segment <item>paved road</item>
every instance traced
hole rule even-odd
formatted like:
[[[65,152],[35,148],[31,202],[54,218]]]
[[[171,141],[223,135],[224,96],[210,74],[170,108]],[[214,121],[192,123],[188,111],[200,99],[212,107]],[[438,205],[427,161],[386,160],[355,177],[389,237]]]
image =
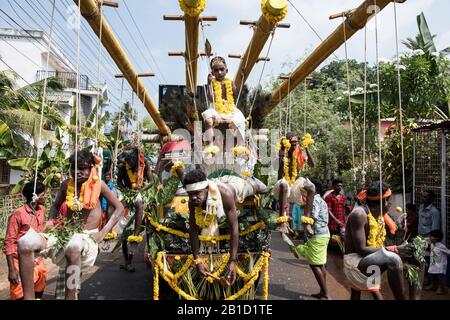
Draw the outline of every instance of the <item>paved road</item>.
[[[96,263],[89,273],[83,275],[82,289],[80,299],[101,300],[105,299],[120,300],[147,300],[152,299],[152,280],[151,271],[146,265],[143,259],[143,247],[136,257],[134,265],[137,270],[132,274],[119,269],[122,258],[120,250],[114,253],[100,253]],[[310,295],[318,292],[319,288],[307,263],[303,258],[297,259],[292,255],[282,240],[279,233],[273,232],[271,245],[272,255],[270,262],[269,281],[269,299],[274,300],[301,300],[312,299]],[[349,291],[346,287],[345,277],[342,271],[342,259],[339,254],[329,250],[328,255],[327,272],[328,270],[327,283],[332,299],[349,300]],[[52,300],[55,288],[56,267],[49,262],[49,278],[47,287],[45,292],[44,299]],[[4,278],[7,273],[1,272],[0,299],[7,299],[9,295]],[[450,294],[438,296],[431,292],[423,292],[422,299],[437,299],[450,300]],[[385,277],[382,283],[382,291],[386,299],[392,299],[392,295],[388,289]],[[370,295],[363,294],[363,299],[371,299]],[[261,281],[258,290],[259,299],[261,294]]]

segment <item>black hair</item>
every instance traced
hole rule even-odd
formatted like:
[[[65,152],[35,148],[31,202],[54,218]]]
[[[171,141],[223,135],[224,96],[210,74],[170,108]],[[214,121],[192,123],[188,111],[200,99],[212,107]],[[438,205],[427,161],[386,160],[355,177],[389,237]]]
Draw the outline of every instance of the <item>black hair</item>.
[[[430,231],[430,237],[436,238],[438,242],[441,242],[443,238],[443,232],[441,230],[437,229]]]
[[[380,181],[373,181],[369,186],[367,190],[367,196],[380,196]],[[370,206],[375,206],[380,204],[380,200],[372,200],[366,199],[366,204]],[[381,182],[382,192],[383,195],[389,188],[389,185],[385,182]]]
[[[26,199],[27,202],[31,202],[33,198],[34,188],[34,182],[29,182],[25,184],[22,190],[22,194]],[[36,194],[38,195],[43,192],[44,192],[46,188],[44,184],[40,182],[37,182],[36,185]]]
[[[77,165],[80,167],[87,167],[95,164],[92,153],[89,150],[85,149],[84,150],[78,151],[77,154]],[[75,165],[75,153],[70,156],[70,163],[72,167]]]
[[[203,171],[198,169],[193,169],[195,170],[190,171],[184,176],[183,183],[185,185],[187,185],[203,181],[207,180],[206,179],[206,175]]]
[[[414,212],[417,212],[417,206],[415,204],[409,203],[406,205],[406,210],[410,210]]]
[[[127,159],[126,157],[128,163],[132,164],[137,163],[139,156],[139,152],[137,148],[134,148],[128,151]]]
[[[312,178],[308,179],[315,185],[315,190],[316,194],[322,195],[323,191],[323,188],[322,184],[320,180],[316,178]]]
[[[435,194],[431,189],[427,189],[423,192],[429,193],[427,194],[429,195],[431,199],[429,200],[433,201],[435,198]]]
[[[213,58],[210,63],[210,67],[213,68],[213,62],[219,61],[223,63],[226,67],[226,62],[224,58],[220,56],[217,56]]]
[[[340,179],[337,178],[332,180],[332,185],[336,185],[340,183],[342,184],[344,182]]]

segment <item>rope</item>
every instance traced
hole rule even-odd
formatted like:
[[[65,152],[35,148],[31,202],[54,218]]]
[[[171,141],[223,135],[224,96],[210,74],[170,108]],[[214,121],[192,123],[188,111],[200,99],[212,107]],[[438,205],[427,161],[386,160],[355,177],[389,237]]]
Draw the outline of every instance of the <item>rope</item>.
[[[237,108],[240,99],[242,90],[245,82],[244,80],[244,76],[245,76],[244,72],[242,70],[242,77],[239,91],[238,96],[236,102],[236,106]],[[254,36],[252,36],[249,46],[249,48],[248,52],[250,52],[253,44]],[[247,66],[250,54],[248,54],[247,57],[244,67],[244,70]],[[254,32],[255,31],[255,27],[251,25],[250,28],[252,28]],[[238,70],[238,72],[241,72],[241,70]]]
[[[288,98],[286,102],[287,104],[287,113],[288,129],[289,133],[291,130],[291,121],[292,123],[291,116],[291,98],[290,85],[290,81],[291,77],[289,75],[288,82]]]
[[[102,36],[102,31],[103,17],[102,8],[100,5],[100,21],[99,40],[98,59],[97,78],[98,86],[100,83],[100,74],[101,54],[101,50],[102,42],[101,44]],[[97,100],[96,111],[96,122],[95,120],[96,126],[96,132],[95,149],[96,153],[98,151],[98,147],[99,143],[98,144],[99,126],[99,104],[101,88],[98,88]]]
[[[117,181],[116,176],[117,172],[117,168],[118,148],[118,143],[120,128],[121,118],[123,110],[119,110],[119,116],[117,126],[117,130],[115,142],[115,147],[113,163],[113,177],[112,177],[114,181]],[[124,78],[122,78],[121,88],[120,101],[122,104],[123,94],[124,82]]]
[[[344,44],[345,52],[346,68],[347,80],[348,100],[349,112],[350,134],[351,139],[352,161],[352,165],[354,169],[355,167],[355,151],[354,147],[353,126],[351,98],[350,85],[350,75],[349,70],[348,55],[347,44],[346,25],[346,21],[344,17],[342,17],[343,18],[343,22]],[[354,182],[356,180],[356,176],[354,170],[353,172],[353,178]]]
[[[366,173],[365,168],[366,144],[366,119],[367,97],[367,26],[365,26],[364,29],[364,88],[363,109],[363,142],[362,169],[362,185],[364,186],[365,185]]]
[[[382,189],[382,157],[381,152],[382,154],[381,143],[381,111],[380,88],[380,81],[379,64],[378,31],[378,22],[377,17],[378,19],[377,11],[375,11],[375,34],[376,56],[376,67],[377,89],[377,104],[378,126],[378,131],[379,153],[379,175],[380,187],[379,194],[381,195],[383,194]],[[380,195],[380,210],[382,210],[382,198]],[[377,5],[375,0],[374,0],[375,8]]]
[[[307,132],[307,113],[306,115],[307,109],[307,81],[305,78],[305,89],[304,96],[305,94],[304,107],[304,134],[308,133]]]
[[[403,207],[406,211],[406,199],[405,164],[404,148],[403,129],[403,125],[402,102],[401,80],[400,71],[400,62],[398,40],[398,32],[397,15],[396,2],[394,1],[394,12],[395,32],[396,46],[397,68],[398,89],[399,99],[399,114],[400,130],[401,146],[402,168],[402,185]],[[407,231],[406,214],[404,220],[404,229],[405,227],[404,241]]]
[[[78,4],[77,39],[77,78],[76,82],[77,92],[76,104],[74,104],[75,110],[75,150],[74,154],[75,158],[74,186],[74,192],[75,198],[77,195],[77,187],[78,189],[77,181],[77,177],[78,163],[77,159],[78,151],[78,132],[79,110],[81,105],[80,82],[80,41],[81,19],[81,0],[78,0]]]
[[[46,63],[46,70],[45,68],[46,76],[44,79],[43,97],[42,98],[41,107],[40,122],[38,140],[36,154],[36,161],[34,181],[33,196],[33,203],[37,202],[37,196],[36,192],[37,184],[37,179],[39,162],[40,154],[40,147],[42,135],[43,120],[44,112],[44,107],[46,100],[47,79],[48,73],[49,60],[51,52],[51,44],[53,29],[54,16],[55,8],[55,0],[53,0],[52,5],[52,11],[50,29],[48,45],[47,53],[48,52]]]
[[[206,43],[205,31],[204,30],[203,21],[201,21],[200,24],[201,28],[201,32],[203,40],[203,43],[207,44]],[[207,91],[207,87],[210,85],[206,84],[208,85],[204,86],[205,99],[206,103],[206,108],[208,108],[208,103],[209,103],[208,99],[207,92],[209,89],[209,87]],[[210,64],[210,60],[209,55],[206,56],[207,62],[207,70],[210,72],[208,73],[212,73],[211,67]],[[213,103],[214,105],[214,94],[212,91],[212,95]],[[201,58],[203,62],[205,62],[205,58]]]
[[[251,117],[252,112],[254,105],[256,101],[257,95],[260,89],[260,85],[264,71],[267,61],[266,59],[263,64],[263,69],[262,67],[261,73],[259,78],[257,87],[255,93],[254,97],[253,102],[250,108],[249,115],[247,116]],[[268,57],[270,52],[273,41],[274,36],[275,32],[276,29],[273,29],[271,33],[271,38],[268,49],[266,55],[266,57]]]

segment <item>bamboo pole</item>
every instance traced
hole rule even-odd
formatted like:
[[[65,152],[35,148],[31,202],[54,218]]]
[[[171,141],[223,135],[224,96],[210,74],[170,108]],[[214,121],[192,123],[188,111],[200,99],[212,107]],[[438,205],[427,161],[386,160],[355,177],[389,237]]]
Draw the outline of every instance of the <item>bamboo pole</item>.
[[[81,14],[87,21],[97,36],[100,37],[100,23],[102,23],[102,33],[101,40],[103,45],[108,52],[127,81],[142,102],[163,135],[169,135],[171,132],[164,120],[162,119],[158,110],[146,89],[142,80],[138,78],[138,74],[131,63],[112,30],[105,17],[101,18],[101,15],[97,0],[84,0],[80,2]],[[74,4],[78,5],[78,0],[74,0]]]
[[[248,46],[240,61],[240,64],[236,73],[234,81],[237,88],[240,88],[242,84],[246,81],[254,66],[258,61],[260,54],[264,47],[272,31],[276,28],[277,24],[274,20],[270,21],[262,14],[256,24],[256,28]],[[287,7],[287,0],[268,0],[266,3],[266,8],[272,15],[278,15],[283,9]],[[247,24],[249,23],[243,20],[243,24]]]
[[[316,48],[306,59],[306,60],[291,73],[290,81],[286,80],[272,92],[271,100],[269,104],[265,107],[255,111],[255,117],[264,117],[268,115],[276,105],[280,102],[293,90],[300,84],[325,60],[344,43],[344,23],[347,39],[354,35],[357,31],[365,26],[368,21],[375,13],[374,0],[365,0],[362,4],[351,13],[344,22],[340,24],[335,31]],[[378,11],[380,11],[394,0],[377,0]],[[397,3],[402,3],[407,0],[396,0]]]

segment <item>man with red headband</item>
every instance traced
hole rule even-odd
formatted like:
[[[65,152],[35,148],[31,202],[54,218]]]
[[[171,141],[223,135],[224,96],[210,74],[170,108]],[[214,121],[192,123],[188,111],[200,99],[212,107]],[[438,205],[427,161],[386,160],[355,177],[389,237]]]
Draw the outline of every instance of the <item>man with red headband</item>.
[[[380,291],[381,274],[387,270],[389,284],[396,299],[405,299],[403,277],[403,267],[402,258],[407,258],[411,257],[411,249],[408,245],[384,247],[384,242],[386,235],[386,230],[383,216],[387,214],[390,204],[391,190],[385,182],[374,181],[367,190],[363,190],[357,197],[365,205],[355,208],[349,215],[346,226],[345,241],[344,272],[350,283],[351,291],[351,300],[359,300],[361,291],[367,291],[372,293],[373,297],[377,300],[383,299]]]
[[[278,181],[274,186],[274,196],[279,199],[280,203],[279,212],[280,216],[287,216],[289,209],[289,203],[296,203],[304,206],[302,194],[303,189],[307,192],[305,211],[305,216],[308,218],[311,212],[314,195],[314,185],[307,179],[300,177],[300,173],[303,169],[305,158],[303,150],[298,143],[298,136],[289,131],[285,137],[281,138],[279,144],[279,158]],[[314,162],[308,148],[305,148],[307,157],[307,162],[309,166],[314,167]],[[282,222],[278,228],[281,233],[287,233],[288,222]],[[312,235],[312,230],[309,225],[305,225],[305,230]]]

